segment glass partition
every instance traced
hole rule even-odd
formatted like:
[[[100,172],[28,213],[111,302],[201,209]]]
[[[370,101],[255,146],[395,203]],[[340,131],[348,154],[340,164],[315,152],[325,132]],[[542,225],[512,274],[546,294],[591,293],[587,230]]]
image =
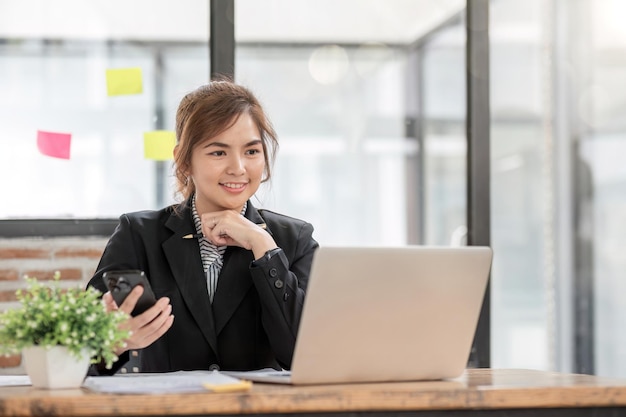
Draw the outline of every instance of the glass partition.
[[[236,77],[238,81],[253,87],[267,107],[280,137],[281,144],[272,185],[259,196],[259,204],[311,221],[315,226],[318,239],[325,244],[400,244],[412,243],[450,244],[454,231],[465,224],[464,144],[464,33],[459,19],[450,45],[427,49],[421,42],[463,11],[464,2],[414,2],[381,0],[329,2],[239,0],[236,9]],[[446,126],[440,129],[433,124],[444,118]],[[451,115],[445,104],[456,103]],[[420,223],[429,225],[424,231],[419,229]],[[421,73],[429,75],[426,83]]]
[[[117,217],[122,212],[161,206],[172,200],[170,163],[144,158],[144,133],[156,130],[173,130],[175,108],[183,94],[208,79],[208,4],[204,1],[185,0],[174,5],[168,2],[151,2],[93,1],[52,0],[29,5],[34,2],[0,1],[0,145],[4,149],[0,154],[0,194],[5,204],[0,205],[0,218],[80,218]],[[140,93],[110,96],[107,90],[107,69],[140,68]],[[38,131],[71,135],[68,155],[52,157],[38,149]]]

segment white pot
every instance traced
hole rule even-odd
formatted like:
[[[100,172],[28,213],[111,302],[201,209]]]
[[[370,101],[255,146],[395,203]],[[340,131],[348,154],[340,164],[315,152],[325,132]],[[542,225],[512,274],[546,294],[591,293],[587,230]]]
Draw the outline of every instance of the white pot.
[[[25,369],[31,380],[33,387],[51,389],[74,388],[79,388],[86,377],[90,360],[89,356],[85,354],[79,359],[70,354],[67,348],[63,346],[56,346],[49,348],[37,346],[22,349],[22,354]]]

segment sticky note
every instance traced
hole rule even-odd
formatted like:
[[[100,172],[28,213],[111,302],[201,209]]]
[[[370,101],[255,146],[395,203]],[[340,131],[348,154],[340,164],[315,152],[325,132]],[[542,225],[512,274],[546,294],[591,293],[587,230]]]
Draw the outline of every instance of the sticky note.
[[[70,159],[71,134],[67,133],[57,133],[38,130],[37,133],[37,146],[40,152],[44,155],[62,159]]]
[[[144,156],[146,159],[159,160],[168,160],[173,158],[173,152],[176,142],[175,132],[162,130],[144,132]]]
[[[107,92],[108,96],[142,94],[142,73],[141,68],[136,67],[134,68],[106,69],[106,74]]]
[[[214,392],[221,393],[230,392],[245,391],[249,391],[252,387],[252,382],[245,380],[239,380],[241,381],[230,383],[221,383],[215,384],[207,383],[203,383],[203,386],[207,389]]]

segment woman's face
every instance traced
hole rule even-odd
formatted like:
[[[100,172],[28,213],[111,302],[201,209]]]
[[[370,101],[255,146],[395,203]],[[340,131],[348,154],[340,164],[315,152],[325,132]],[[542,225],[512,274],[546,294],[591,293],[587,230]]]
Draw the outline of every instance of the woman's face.
[[[265,166],[265,162],[261,136],[252,118],[245,113],[240,115],[234,124],[223,132],[199,145],[192,151],[190,176],[196,187],[196,206],[199,214],[212,211],[229,210],[241,211],[245,203],[257,190],[261,182]]]

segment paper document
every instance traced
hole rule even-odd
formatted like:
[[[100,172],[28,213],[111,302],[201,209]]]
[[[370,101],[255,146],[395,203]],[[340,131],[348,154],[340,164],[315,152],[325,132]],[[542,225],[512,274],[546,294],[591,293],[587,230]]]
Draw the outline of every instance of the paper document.
[[[82,386],[96,392],[101,392],[123,394],[164,394],[171,393],[213,391],[217,392],[244,391],[251,389],[251,382],[242,380],[216,371],[178,371],[166,373],[151,373],[119,374],[112,376],[89,376],[85,380]]]
[[[221,371],[225,374],[237,378],[245,380],[258,382],[277,383],[287,384],[291,382],[291,371],[285,370],[277,370],[270,368],[264,368],[259,370],[249,371]]]
[[[27,386],[32,385],[30,378],[26,375],[0,375],[0,386]]]

